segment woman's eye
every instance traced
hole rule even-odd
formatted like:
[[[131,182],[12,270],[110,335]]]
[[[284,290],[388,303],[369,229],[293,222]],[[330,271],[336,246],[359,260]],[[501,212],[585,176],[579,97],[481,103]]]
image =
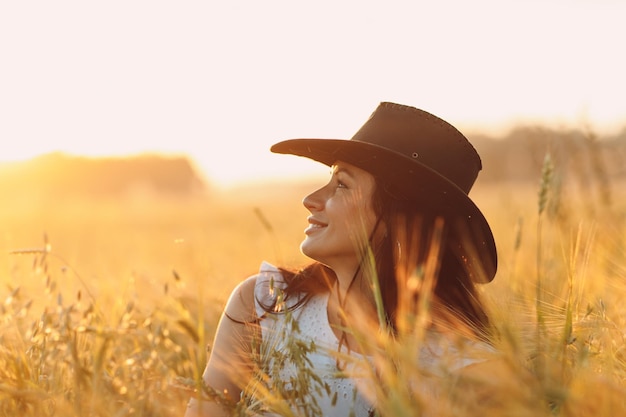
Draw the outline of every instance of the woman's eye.
[[[344,182],[338,181],[337,182],[337,188],[347,188],[346,184],[342,183]]]

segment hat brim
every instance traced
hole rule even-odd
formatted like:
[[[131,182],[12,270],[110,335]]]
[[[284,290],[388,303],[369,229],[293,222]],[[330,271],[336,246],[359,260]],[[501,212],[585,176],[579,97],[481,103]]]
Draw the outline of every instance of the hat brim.
[[[340,139],[290,139],[274,144],[271,148],[272,153],[289,154],[308,158],[330,166],[340,161],[354,165],[370,173],[393,195],[401,199],[418,202],[440,210],[447,216],[458,219],[463,219],[462,225],[468,229],[465,234],[471,237],[471,242],[464,242],[473,248],[474,254],[471,258],[488,256],[489,260],[482,261],[480,277],[476,282],[489,282],[494,279],[497,266],[497,253],[492,231],[484,215],[468,195],[455,184],[427,166],[404,155],[371,143]]]

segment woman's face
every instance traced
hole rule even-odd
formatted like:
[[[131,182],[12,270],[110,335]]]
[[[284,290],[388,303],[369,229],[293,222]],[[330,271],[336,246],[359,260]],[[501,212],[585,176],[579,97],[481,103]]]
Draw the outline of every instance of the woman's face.
[[[338,162],[332,168],[332,175],[328,184],[305,197],[302,204],[312,213],[308,218],[309,225],[305,231],[306,236],[300,247],[303,254],[328,266],[339,274],[342,270],[349,271],[355,271],[360,261],[359,247],[363,248],[372,232],[376,222],[376,215],[372,207],[372,196],[376,182],[372,175],[361,169],[347,163]]]

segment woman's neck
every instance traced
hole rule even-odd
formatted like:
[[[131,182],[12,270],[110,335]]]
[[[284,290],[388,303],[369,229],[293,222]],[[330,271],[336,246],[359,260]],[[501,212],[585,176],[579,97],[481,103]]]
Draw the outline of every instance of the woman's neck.
[[[355,322],[362,323],[376,318],[376,308],[374,299],[370,286],[365,281],[361,271],[348,280],[341,281],[340,277],[330,290],[328,305],[328,312],[332,324],[337,324],[343,326],[352,326]]]
[[[352,265],[343,265],[340,267],[331,266],[331,268],[335,274],[337,279],[336,284],[333,286],[332,291],[339,291],[342,298],[347,293],[349,288],[353,285],[354,281],[356,281],[357,277],[360,273],[360,268],[358,264]]]

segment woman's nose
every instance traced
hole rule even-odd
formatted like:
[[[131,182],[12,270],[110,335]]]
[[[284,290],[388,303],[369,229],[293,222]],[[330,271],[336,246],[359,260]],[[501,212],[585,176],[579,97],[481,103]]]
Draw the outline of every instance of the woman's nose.
[[[320,210],[323,206],[323,202],[322,193],[323,188],[320,188],[304,197],[302,202],[305,207],[310,211]]]

